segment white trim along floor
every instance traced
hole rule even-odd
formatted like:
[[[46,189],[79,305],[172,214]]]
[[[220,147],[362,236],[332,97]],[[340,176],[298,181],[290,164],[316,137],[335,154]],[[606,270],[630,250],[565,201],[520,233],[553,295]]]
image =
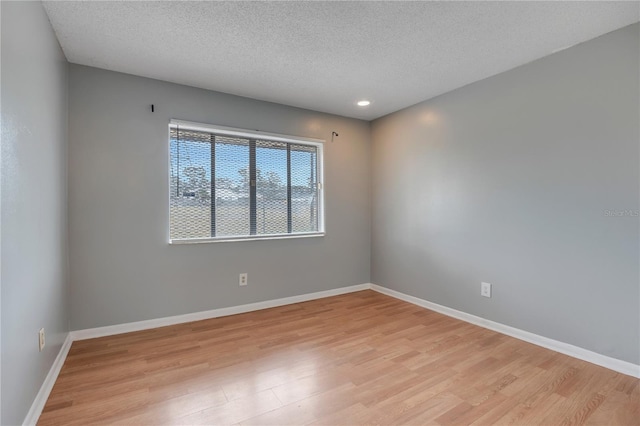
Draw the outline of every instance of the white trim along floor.
[[[38,420],[65,360],[73,341],[82,340],[143,330],[260,310],[365,290],[369,289],[466,322],[504,334],[557,352],[613,370],[640,379],[640,365],[635,364],[617,359],[566,343],[535,334],[447,307],[374,284],[366,283],[341,288],[260,302],[175,316],[70,332],[40,389],[24,421],[23,425],[35,425]]]

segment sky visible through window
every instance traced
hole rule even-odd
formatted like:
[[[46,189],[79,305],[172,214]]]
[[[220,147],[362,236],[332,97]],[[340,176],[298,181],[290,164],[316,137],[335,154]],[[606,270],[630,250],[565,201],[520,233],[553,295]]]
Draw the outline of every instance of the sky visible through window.
[[[178,156],[178,144],[176,139],[171,139],[171,168],[174,175],[179,166],[180,179],[185,179],[184,170],[188,167],[202,167],[205,171],[206,179],[211,180],[210,160],[211,156],[211,147],[210,143],[180,140],[180,151]],[[227,144],[216,144],[216,156],[225,161],[225,167],[216,167],[216,179],[222,178],[231,180],[238,185],[242,183],[242,177],[237,171],[247,169],[249,165],[248,151],[247,146]],[[263,175],[267,175],[271,172],[276,173],[280,178],[282,183],[286,183],[287,179],[286,162],[282,162],[282,151],[273,149],[256,148],[259,161],[258,167]],[[291,150],[291,165],[311,164],[311,152]],[[291,186],[309,186],[309,176],[300,173],[292,174]]]

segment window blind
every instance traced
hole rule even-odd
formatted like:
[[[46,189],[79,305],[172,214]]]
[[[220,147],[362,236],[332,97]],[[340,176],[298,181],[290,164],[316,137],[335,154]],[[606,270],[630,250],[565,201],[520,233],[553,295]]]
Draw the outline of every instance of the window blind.
[[[303,141],[285,141],[260,135],[254,137],[246,136],[248,131],[218,133],[213,130],[192,129],[178,125],[170,125],[170,240],[177,241],[279,236],[311,234],[321,232],[321,186],[319,169],[321,146]]]

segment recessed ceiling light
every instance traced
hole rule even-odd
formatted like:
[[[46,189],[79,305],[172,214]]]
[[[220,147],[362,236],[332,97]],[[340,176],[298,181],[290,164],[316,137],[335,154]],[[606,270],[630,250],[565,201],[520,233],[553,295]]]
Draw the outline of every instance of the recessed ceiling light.
[[[357,105],[361,107],[369,106],[370,105],[370,101],[366,100],[361,100],[357,102]]]

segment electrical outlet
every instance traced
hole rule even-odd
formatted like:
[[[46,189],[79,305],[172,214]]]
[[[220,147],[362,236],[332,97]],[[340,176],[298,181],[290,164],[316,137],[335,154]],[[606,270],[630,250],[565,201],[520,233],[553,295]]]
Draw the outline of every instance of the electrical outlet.
[[[43,349],[45,345],[45,332],[44,328],[41,328],[39,331],[39,351],[41,352]]]
[[[239,286],[246,286],[248,283],[248,274],[246,273],[241,273],[239,276]]]
[[[489,298],[491,297],[491,285],[490,283],[482,282],[481,285],[481,296]]]

